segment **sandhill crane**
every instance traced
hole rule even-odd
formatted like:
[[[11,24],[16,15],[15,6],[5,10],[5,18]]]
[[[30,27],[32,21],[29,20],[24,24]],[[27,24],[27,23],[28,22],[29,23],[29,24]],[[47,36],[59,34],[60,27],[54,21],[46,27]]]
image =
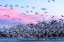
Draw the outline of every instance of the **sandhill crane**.
[[[30,6],[25,6],[28,8]]]
[[[51,0],[54,1],[55,3],[55,0]]]
[[[18,7],[18,5],[15,5],[15,7]]]
[[[26,12],[28,13],[27,9]]]
[[[29,12],[34,12],[32,11],[31,11]]]
[[[25,8],[23,6],[20,8]]]
[[[26,14],[22,12],[21,14],[25,14],[24,15]]]
[[[47,1],[50,2],[50,0]]]
[[[60,16],[64,17],[63,15]]]
[[[31,7],[34,9],[35,9],[35,7]]]
[[[38,12],[35,12],[35,14],[38,14]]]
[[[0,6],[2,6],[1,4]]]
[[[49,12],[45,12],[43,13],[47,13]]]
[[[41,16],[43,16],[42,14]]]
[[[4,7],[7,7],[9,5],[7,4],[6,3]]]
[[[12,7],[14,6],[10,5],[11,9],[14,9]]]
[[[54,1],[55,3],[55,0],[51,0]],[[47,1],[50,2],[50,0]]]
[[[39,21],[38,21],[36,22],[41,22]]]
[[[53,14],[51,18],[55,17],[53,16]]]
[[[19,20],[21,20],[20,18]]]
[[[3,15],[9,17],[10,19],[9,15]]]
[[[45,8],[40,8],[43,10],[48,10]]]
[[[13,18],[12,20],[14,20]]]

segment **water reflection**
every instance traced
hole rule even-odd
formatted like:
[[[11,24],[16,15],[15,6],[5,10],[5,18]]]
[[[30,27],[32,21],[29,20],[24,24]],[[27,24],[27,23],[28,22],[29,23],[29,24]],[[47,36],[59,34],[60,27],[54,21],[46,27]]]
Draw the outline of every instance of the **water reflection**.
[[[54,40],[24,40],[20,38],[0,38],[0,42],[64,42],[64,39]]]

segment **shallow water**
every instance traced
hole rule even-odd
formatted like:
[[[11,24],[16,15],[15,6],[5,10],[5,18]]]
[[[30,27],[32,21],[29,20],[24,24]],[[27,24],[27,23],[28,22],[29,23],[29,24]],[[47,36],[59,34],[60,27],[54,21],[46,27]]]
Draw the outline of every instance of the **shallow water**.
[[[19,38],[0,38],[0,42],[64,42],[64,39],[52,40],[26,40]]]

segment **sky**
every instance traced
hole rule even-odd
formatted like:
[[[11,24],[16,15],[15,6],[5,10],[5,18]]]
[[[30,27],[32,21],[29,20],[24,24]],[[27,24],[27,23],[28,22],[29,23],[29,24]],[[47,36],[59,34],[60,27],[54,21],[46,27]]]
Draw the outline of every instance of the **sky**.
[[[64,12],[63,11],[64,11],[64,7],[63,4],[64,4],[64,0],[55,0],[55,2],[51,0],[50,1],[49,3],[48,0],[28,0],[26,1],[26,0],[0,0],[0,5],[2,5],[2,7],[0,7],[0,24],[8,24],[8,23],[12,23],[13,22],[15,23],[16,22],[20,21],[24,23],[30,23],[30,22],[35,23],[36,25],[37,21],[42,21],[43,18],[46,18],[44,20],[49,20],[51,16],[51,15],[55,15],[55,17],[53,19],[57,19],[61,17],[57,17],[57,16],[60,16],[61,14],[64,15]],[[13,5],[13,9],[10,9],[10,7],[9,7],[10,5]],[[39,12],[39,14],[38,15],[35,15],[35,12]],[[4,16],[4,15],[9,15],[10,16],[10,18]],[[47,10],[41,10],[41,8],[46,8]],[[8,4],[8,6],[7,7],[3,7],[3,6],[5,6],[5,4]],[[19,7],[15,7],[15,5],[19,5]],[[29,12],[28,14],[26,12],[27,9]],[[32,9],[32,7],[35,7],[35,9]],[[48,13],[44,13],[44,12],[48,12]],[[23,14],[22,13],[25,13],[26,15]],[[23,6],[24,8],[21,8]],[[26,6],[29,6],[28,8]],[[32,10],[33,12],[30,12]],[[41,17],[41,15],[44,15]],[[15,19],[15,20],[12,20],[12,19]],[[18,19],[21,19],[21,20]],[[40,15],[39,15],[40,14]]]
[[[64,0],[55,0],[55,2],[54,1],[50,0],[50,2],[48,2],[48,0],[4,0],[2,1],[2,0],[0,0],[0,4],[4,6],[5,4],[8,4],[9,5],[12,4],[15,9],[14,5],[16,5],[16,4],[20,6],[17,9],[21,12],[27,13],[25,11],[27,10],[30,11],[31,10],[35,11],[31,13],[31,12],[28,13],[29,15],[33,15],[34,14],[34,12],[38,12],[43,14],[44,13],[44,14],[47,14],[50,15],[53,14],[54,15],[60,16],[61,14],[64,14],[64,5],[63,5],[64,4]],[[47,9],[46,11],[45,10],[43,11],[41,10],[41,8],[46,8]],[[25,8],[22,9],[20,8],[21,6],[24,6]],[[29,8],[26,8],[26,5],[28,5],[29,6]],[[37,7],[35,9],[32,9],[32,7]],[[45,12],[47,11],[48,13],[44,13]],[[9,8],[9,7],[8,7]],[[29,13],[30,13],[30,14]]]

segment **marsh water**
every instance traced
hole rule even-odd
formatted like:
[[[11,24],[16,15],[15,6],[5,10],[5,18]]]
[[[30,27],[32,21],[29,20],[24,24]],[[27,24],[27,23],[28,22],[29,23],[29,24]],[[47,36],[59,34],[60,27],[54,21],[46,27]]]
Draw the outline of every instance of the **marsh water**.
[[[0,38],[0,42],[64,42],[64,39],[54,40],[24,40],[20,38]]]

